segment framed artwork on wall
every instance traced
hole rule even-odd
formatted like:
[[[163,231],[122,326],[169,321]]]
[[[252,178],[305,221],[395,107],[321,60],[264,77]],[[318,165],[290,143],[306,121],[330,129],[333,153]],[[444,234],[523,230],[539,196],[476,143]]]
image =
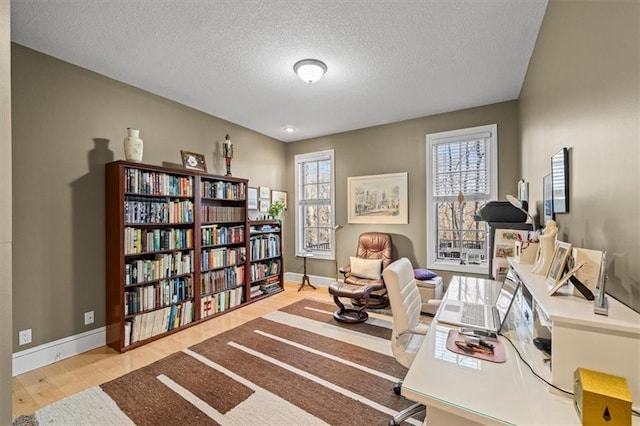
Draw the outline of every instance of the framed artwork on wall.
[[[553,196],[552,175],[548,173],[543,179],[543,213],[541,218],[542,220],[541,226],[546,226],[547,221],[554,219],[553,200]]]
[[[262,199],[270,200],[270,188],[261,186],[260,188],[259,186],[259,198]]]
[[[287,202],[287,193],[286,191],[276,190],[272,190],[271,193],[271,204],[273,204],[279,201],[281,201],[284,205],[285,211],[288,207]]]
[[[247,190],[247,206],[248,210],[250,210],[254,211],[258,210],[258,188],[252,187],[248,187]]]
[[[406,172],[399,173],[352,177],[348,177],[348,223],[359,224],[408,224],[408,176]]]
[[[556,214],[569,212],[569,152],[568,148],[563,148],[551,158],[553,211]]]

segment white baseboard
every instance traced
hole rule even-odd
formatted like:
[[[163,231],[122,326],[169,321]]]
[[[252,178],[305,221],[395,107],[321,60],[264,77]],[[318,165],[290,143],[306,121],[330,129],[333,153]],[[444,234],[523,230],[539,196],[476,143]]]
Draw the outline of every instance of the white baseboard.
[[[309,275],[309,282],[315,286],[328,287],[332,283],[336,281],[335,278],[331,278],[320,276]],[[284,276],[285,281],[301,283],[302,279],[302,274],[298,273],[286,272]]]
[[[106,327],[102,327],[76,335],[71,336],[21,351],[13,354],[13,363],[12,372],[13,376],[19,375],[90,350],[106,345]],[[331,283],[336,282],[334,278],[310,275],[309,277],[310,281],[314,286],[323,287],[328,287]],[[302,274],[298,273],[286,272],[283,277],[287,281],[300,283],[302,279]]]
[[[21,351],[13,354],[13,360],[12,375],[15,376],[53,363],[105,345],[106,345],[106,327],[101,327],[83,333],[61,339]]]

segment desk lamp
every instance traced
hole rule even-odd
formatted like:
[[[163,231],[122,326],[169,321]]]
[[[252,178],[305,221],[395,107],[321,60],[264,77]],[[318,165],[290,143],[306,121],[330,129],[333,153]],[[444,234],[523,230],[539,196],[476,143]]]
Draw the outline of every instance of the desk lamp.
[[[531,221],[534,234],[536,231],[536,224],[529,212],[524,209],[523,209],[521,201],[517,199],[514,196],[510,195],[506,195],[506,197],[510,204],[517,208],[521,211],[524,212]]]

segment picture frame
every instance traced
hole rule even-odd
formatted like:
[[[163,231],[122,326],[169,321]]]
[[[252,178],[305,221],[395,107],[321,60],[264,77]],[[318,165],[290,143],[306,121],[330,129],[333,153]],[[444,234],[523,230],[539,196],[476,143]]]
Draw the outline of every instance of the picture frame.
[[[286,191],[276,190],[271,190],[271,204],[273,204],[279,201],[283,201],[286,211],[288,206],[287,202],[288,194]]]
[[[543,177],[543,208],[542,221],[541,226],[546,226],[546,223],[550,220],[554,220],[553,199],[553,193],[552,176],[553,175],[549,174]]]
[[[181,150],[181,155],[183,167],[190,170],[197,170],[207,172],[205,157],[203,154],[195,153],[189,151]]]
[[[568,258],[572,251],[572,247],[570,243],[556,241],[554,249],[553,257],[545,278],[546,282],[553,287],[556,286],[563,275]]]
[[[553,208],[553,212],[556,214],[569,212],[569,151],[566,147],[563,148],[551,157],[552,190]]]
[[[353,224],[408,224],[408,172],[364,176],[348,177],[348,223]]]
[[[258,188],[254,187],[248,187],[247,190],[247,206],[248,210],[255,211],[259,210],[258,209]]]
[[[262,199],[262,198],[258,200],[259,206],[258,211],[266,213],[266,211],[267,213],[269,208],[270,202],[268,199]]]
[[[262,199],[270,200],[270,188],[268,187],[260,186],[259,189],[259,198]]]

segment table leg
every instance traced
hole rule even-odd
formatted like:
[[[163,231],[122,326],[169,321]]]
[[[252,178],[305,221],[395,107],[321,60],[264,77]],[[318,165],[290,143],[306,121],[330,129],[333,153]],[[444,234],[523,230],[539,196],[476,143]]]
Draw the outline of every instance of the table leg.
[[[301,283],[299,288],[298,291],[302,290],[302,288],[306,285],[312,287],[315,291],[316,287],[311,284],[309,278],[307,274],[307,264],[306,266],[307,259],[305,256],[303,259],[303,275]]]

